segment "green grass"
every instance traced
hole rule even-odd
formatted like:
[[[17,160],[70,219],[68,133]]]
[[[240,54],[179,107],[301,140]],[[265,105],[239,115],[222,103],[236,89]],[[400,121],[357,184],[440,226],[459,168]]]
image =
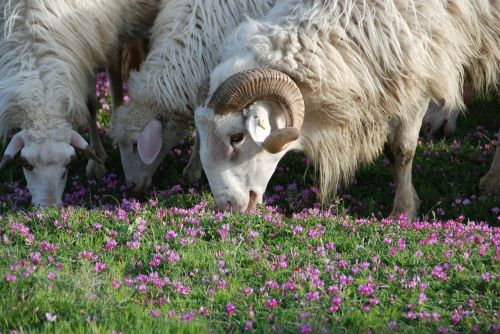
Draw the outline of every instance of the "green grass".
[[[357,331],[387,332],[389,321],[396,321],[399,332],[435,332],[439,326],[447,326],[466,332],[476,325],[481,333],[490,330],[491,325],[498,323],[498,269],[494,246],[490,245],[482,257],[478,249],[491,238],[496,240],[487,228],[470,226],[466,229],[458,223],[413,226],[394,222],[385,226],[376,220],[353,221],[346,217],[328,217],[284,218],[276,214],[263,212],[263,216],[239,215],[216,217],[207,209],[195,209],[188,213],[164,212],[162,201],[155,206],[147,205],[140,210],[128,212],[126,218],[118,219],[117,212],[89,211],[82,209],[57,211],[49,210],[37,214],[10,214],[4,218],[2,254],[0,265],[4,272],[16,273],[17,279],[9,284],[3,279],[1,285],[0,330],[14,329],[25,332],[85,332],[108,333],[114,330],[124,332],[184,332],[188,333],[240,331],[251,317],[248,310],[253,307],[255,331],[296,332],[302,323],[310,324],[315,332],[325,328],[332,332]],[[139,277],[154,273],[169,278],[170,284],[158,288],[149,282],[145,284],[146,290],[141,293]],[[439,321],[406,319],[409,304],[415,305],[414,312],[436,312],[442,317]],[[156,266],[149,264],[155,253],[166,254],[167,249],[178,253],[180,260],[169,263],[165,260]],[[11,228],[14,221],[30,228],[34,240],[28,242]],[[140,229],[141,220],[146,221],[138,250],[125,246]],[[328,287],[339,284],[340,275],[351,276],[353,280],[337,292],[328,292]],[[442,281],[431,274],[436,265],[450,265],[446,271],[448,278]],[[363,296],[357,288],[369,281],[370,276],[376,287],[373,294]],[[202,307],[207,311],[190,322],[178,321],[186,312],[198,312]],[[451,324],[452,313],[459,309],[473,313],[464,316],[456,326]],[[429,286],[424,290],[403,287],[415,277]],[[109,238],[110,231],[115,231],[116,248],[104,252],[103,246]],[[334,295],[342,296],[339,311],[328,312]],[[42,251],[41,240],[57,245],[57,251]],[[175,290],[175,280],[190,289],[187,296]],[[436,233],[436,244],[422,245],[419,241],[430,239],[430,233]],[[271,297],[280,302],[275,309],[266,308],[265,304]],[[89,261],[78,254],[91,250],[97,258]],[[362,310],[372,296],[379,302],[369,310]],[[106,263],[106,269],[98,273],[94,270],[96,262]],[[22,272],[35,265],[37,269],[28,277],[23,277]],[[163,235],[172,230],[178,234],[176,239],[165,239]],[[225,310],[228,303],[234,304],[236,311],[229,316]],[[307,301],[307,293],[318,292],[318,300]],[[419,305],[418,299],[421,292],[426,293],[428,300]],[[294,291],[287,291],[283,288],[287,281],[293,282]],[[53,322],[48,322],[45,313],[55,314],[58,318]],[[487,272],[491,274],[490,282],[482,281],[481,274]],[[269,280],[281,285],[279,289],[269,288]],[[41,251],[41,258],[34,264],[33,254]],[[369,267],[353,272],[365,260]],[[298,224],[304,228],[300,234],[292,232]],[[151,317],[151,309],[159,310],[159,318]],[[188,227],[196,229],[196,236],[189,236]],[[405,240],[404,250],[398,248],[398,240]],[[113,279],[121,283],[119,288],[112,288]],[[253,293],[247,296],[244,292],[247,287],[253,288]],[[228,223],[226,239],[220,232]],[[132,286],[126,286],[125,277],[133,280]],[[302,312],[309,312],[307,319],[300,319]],[[21,263],[20,268],[8,268],[15,263]],[[156,251],[154,246],[164,246],[164,250]],[[183,246],[181,238],[191,239]],[[162,305],[159,298],[164,298],[169,301]],[[472,300],[474,304],[466,307],[467,300]],[[461,264],[463,272],[454,268]],[[56,278],[47,278],[52,271]],[[259,232],[252,237],[250,231]],[[393,239],[390,246],[386,238]],[[393,254],[388,250],[399,249]],[[464,252],[471,252],[467,259]]]

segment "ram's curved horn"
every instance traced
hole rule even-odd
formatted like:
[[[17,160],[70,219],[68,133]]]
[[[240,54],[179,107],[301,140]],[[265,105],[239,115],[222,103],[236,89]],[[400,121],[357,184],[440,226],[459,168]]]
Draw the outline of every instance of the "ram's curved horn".
[[[304,103],[302,95],[299,88],[289,76],[282,72],[274,69],[266,68],[260,68],[237,73],[224,81],[216,90],[208,103],[208,107],[213,109],[218,114],[226,114],[234,112],[240,112],[251,104],[257,101],[272,101],[282,106],[286,115],[287,127],[293,127],[300,131],[303,122],[304,114]]]

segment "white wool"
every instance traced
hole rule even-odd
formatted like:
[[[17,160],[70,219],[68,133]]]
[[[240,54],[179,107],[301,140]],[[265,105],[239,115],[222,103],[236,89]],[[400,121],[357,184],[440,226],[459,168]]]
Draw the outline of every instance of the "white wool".
[[[153,27],[148,55],[138,72],[132,72],[129,81],[129,93],[132,102],[122,107],[113,117],[111,136],[117,141],[121,141],[133,130],[142,130],[147,122],[153,118],[163,119],[184,130],[192,123],[192,113],[197,101],[197,89],[220,59],[220,47],[225,35],[232,30],[247,16],[258,17],[264,14],[276,0],[184,0],[180,1],[164,0],[160,11]],[[172,145],[178,144],[175,140]]]
[[[104,66],[110,54],[116,51],[118,44],[131,38],[144,36],[155,15],[159,0],[140,0],[136,1],[116,0],[5,0],[4,13],[3,37],[0,43],[0,137],[5,139],[11,129],[18,127],[26,128],[31,131],[33,136],[42,138],[46,136],[45,126],[56,127],[57,122],[67,124],[60,128],[58,137],[67,137],[70,129],[68,125],[85,121],[88,116],[86,102],[88,91],[97,69]]]

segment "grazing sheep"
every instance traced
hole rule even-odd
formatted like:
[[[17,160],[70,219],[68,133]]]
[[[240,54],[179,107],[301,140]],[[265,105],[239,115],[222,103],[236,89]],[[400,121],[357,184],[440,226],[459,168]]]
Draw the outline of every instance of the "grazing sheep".
[[[219,48],[226,33],[234,29],[246,15],[253,17],[259,17],[272,7],[274,0],[185,0],[183,1],[165,1],[153,27],[149,53],[139,72],[132,73],[129,82],[129,94],[131,101],[113,113],[110,135],[119,146],[123,168],[128,186],[135,192],[145,191],[150,187],[153,175],[166,154],[188,134],[193,120],[193,111],[196,104],[197,95],[194,89],[206,78],[219,59]],[[197,154],[193,154],[185,172],[191,180],[200,177],[201,167]]]
[[[431,102],[422,122],[422,130],[427,137],[438,138],[447,137],[454,133],[456,126],[456,122],[461,110],[454,110],[450,112],[444,109],[436,103]],[[463,99],[465,105],[468,105],[472,99],[473,95],[473,87],[469,84],[464,84]]]
[[[222,61],[212,72],[207,97],[195,112],[195,121],[200,140],[200,158],[219,209],[242,211],[250,209],[259,201],[278,162],[288,150],[303,149],[318,168],[323,201],[335,189],[339,181],[347,180],[361,163],[369,163],[383,151],[384,143],[388,142],[387,153],[392,156],[396,190],[391,216],[407,215],[411,220],[415,215],[420,201],[412,184],[411,169],[420,127],[430,99],[442,102],[444,107],[452,110],[463,106],[461,89],[466,71],[475,87],[494,86],[499,73],[500,43],[500,10],[498,1],[476,0],[341,0],[335,1],[313,0],[278,0],[275,6],[259,20],[248,20],[237,28],[226,41]]]
[[[126,41],[146,36],[157,12],[159,0],[120,1],[116,0],[23,0],[5,2],[5,37],[0,44],[0,135],[4,140],[13,128],[22,128],[11,140],[0,163],[0,170],[19,152],[33,204],[44,206],[60,204],[67,177],[68,165],[75,156],[75,148],[84,152],[97,162],[90,162],[86,169],[90,175],[102,173],[103,165],[98,163],[106,157],[98,136],[95,121],[96,116],[95,75],[97,68],[106,66],[110,75],[115,100],[121,89],[121,50]],[[89,118],[91,146],[73,129],[74,125],[83,122]]]
[[[443,137],[447,137],[454,133],[456,129],[456,122],[461,110],[454,110],[450,112],[447,111],[437,104],[433,102],[431,102],[425,115],[422,122],[422,129],[425,135],[430,138],[434,138],[438,139]]]

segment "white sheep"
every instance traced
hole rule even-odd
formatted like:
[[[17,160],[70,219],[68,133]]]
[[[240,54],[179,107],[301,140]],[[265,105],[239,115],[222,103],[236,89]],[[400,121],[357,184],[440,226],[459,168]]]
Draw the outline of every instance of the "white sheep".
[[[322,198],[326,199],[340,181],[348,179],[361,163],[369,163],[378,156],[388,140],[388,153],[392,155],[396,189],[392,216],[407,215],[411,220],[415,215],[420,201],[412,184],[411,169],[421,123],[430,99],[442,102],[449,110],[463,106],[461,90],[466,71],[475,87],[494,86],[499,73],[500,43],[500,10],[498,1],[476,0],[341,0],[335,1],[313,0],[280,0],[266,15],[258,20],[249,20],[238,27],[226,41],[222,62],[212,71],[207,98],[195,111],[195,123],[199,133],[201,161],[219,209],[246,211],[258,203],[278,162],[290,149],[301,149],[311,158],[319,172]]]
[[[110,135],[119,146],[123,168],[128,186],[135,192],[145,191],[150,187],[153,174],[170,149],[189,133],[193,120],[193,111],[197,101],[197,94],[194,88],[209,75],[210,71],[220,59],[219,52],[224,36],[239,24],[245,16],[258,17],[270,9],[275,0],[195,0],[173,1],[165,0],[153,27],[149,52],[139,72],[131,73],[128,93],[131,100],[113,113]],[[200,177],[201,168],[197,154],[193,154],[189,166],[185,170],[191,180]]]
[[[98,135],[95,121],[96,115],[95,76],[97,68],[107,66],[116,99],[121,89],[121,50],[124,43],[132,39],[145,37],[156,16],[159,0],[122,1],[118,0],[36,0],[5,1],[5,35],[0,44],[0,136],[5,139],[13,128],[22,128],[11,140],[0,163],[0,170],[20,151],[25,176],[33,204],[44,206],[60,204],[67,177],[68,164],[75,155],[74,147],[88,153],[98,162],[106,157]],[[89,118],[92,150],[85,140],[73,129],[74,125],[83,122]],[[90,161],[87,170],[88,174],[101,174],[104,166]],[[97,155],[91,153],[95,150]]]

